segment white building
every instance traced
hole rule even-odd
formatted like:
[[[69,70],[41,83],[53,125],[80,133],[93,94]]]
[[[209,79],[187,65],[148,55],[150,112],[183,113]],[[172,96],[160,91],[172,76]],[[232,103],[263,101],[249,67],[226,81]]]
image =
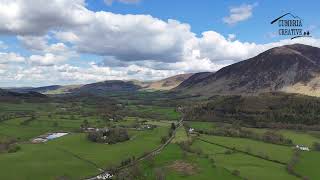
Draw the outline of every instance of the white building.
[[[105,173],[100,175],[99,176],[98,174],[97,179],[108,180],[106,179],[110,179],[114,176],[113,175],[109,173]]]
[[[298,149],[304,151],[309,151],[311,150],[307,147],[302,145],[296,145],[296,149]]]
[[[189,133],[193,133],[194,132],[194,128],[189,128]]]

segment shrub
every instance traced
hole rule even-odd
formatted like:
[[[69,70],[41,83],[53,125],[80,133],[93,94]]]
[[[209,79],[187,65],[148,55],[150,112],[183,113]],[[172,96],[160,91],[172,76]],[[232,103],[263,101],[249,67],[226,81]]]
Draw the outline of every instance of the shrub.
[[[236,176],[240,176],[240,171],[238,170],[234,170],[233,169],[232,174]]]
[[[8,149],[8,153],[14,153],[20,150],[22,148],[20,146],[13,144],[11,145],[10,145]]]
[[[318,142],[314,142],[313,145],[313,149],[316,151],[320,151],[320,143]]]

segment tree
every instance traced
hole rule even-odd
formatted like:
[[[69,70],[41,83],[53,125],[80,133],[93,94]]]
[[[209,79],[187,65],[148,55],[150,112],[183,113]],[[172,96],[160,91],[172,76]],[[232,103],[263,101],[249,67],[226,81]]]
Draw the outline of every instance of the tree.
[[[176,127],[175,123],[171,123],[171,129],[174,130],[176,129]]]
[[[81,125],[81,128],[88,128],[90,126],[88,121],[86,120],[85,119]]]
[[[57,121],[54,121],[53,126],[54,127],[58,127],[59,125]]]

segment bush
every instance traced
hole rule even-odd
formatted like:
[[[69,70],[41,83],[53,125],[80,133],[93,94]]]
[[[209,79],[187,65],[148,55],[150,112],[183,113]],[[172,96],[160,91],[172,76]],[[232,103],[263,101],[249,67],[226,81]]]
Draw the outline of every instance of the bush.
[[[8,149],[8,153],[14,153],[20,150],[22,148],[20,146],[13,144],[11,145],[10,145]]]
[[[292,140],[286,138],[282,135],[277,133],[274,131],[267,131],[263,134],[262,139],[262,140],[269,143],[278,144],[291,145],[293,144]]]
[[[232,174],[236,176],[240,176],[240,171],[238,170],[234,170],[233,169]]]
[[[162,136],[161,139],[161,143],[164,144],[166,143],[169,138],[167,137],[169,136]]]
[[[314,142],[313,145],[313,149],[316,151],[320,151],[320,143],[318,142]]]

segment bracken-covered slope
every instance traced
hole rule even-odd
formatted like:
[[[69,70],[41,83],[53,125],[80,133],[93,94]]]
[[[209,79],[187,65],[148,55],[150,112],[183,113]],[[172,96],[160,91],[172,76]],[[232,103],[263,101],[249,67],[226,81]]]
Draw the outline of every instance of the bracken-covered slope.
[[[152,82],[144,89],[159,90],[169,90],[174,88],[181,84],[181,83],[187,79],[194,74],[190,73],[188,74],[181,74],[170,77],[167,78],[162,80]]]
[[[253,58],[236,63],[221,69],[215,73],[196,74],[192,76],[184,82],[179,85],[175,90],[185,93],[192,94],[212,95],[217,94],[234,94],[253,95],[265,92],[281,91],[285,92],[306,94],[307,95],[320,96],[320,49],[315,47],[299,44],[294,44],[273,48],[262,53]]]

